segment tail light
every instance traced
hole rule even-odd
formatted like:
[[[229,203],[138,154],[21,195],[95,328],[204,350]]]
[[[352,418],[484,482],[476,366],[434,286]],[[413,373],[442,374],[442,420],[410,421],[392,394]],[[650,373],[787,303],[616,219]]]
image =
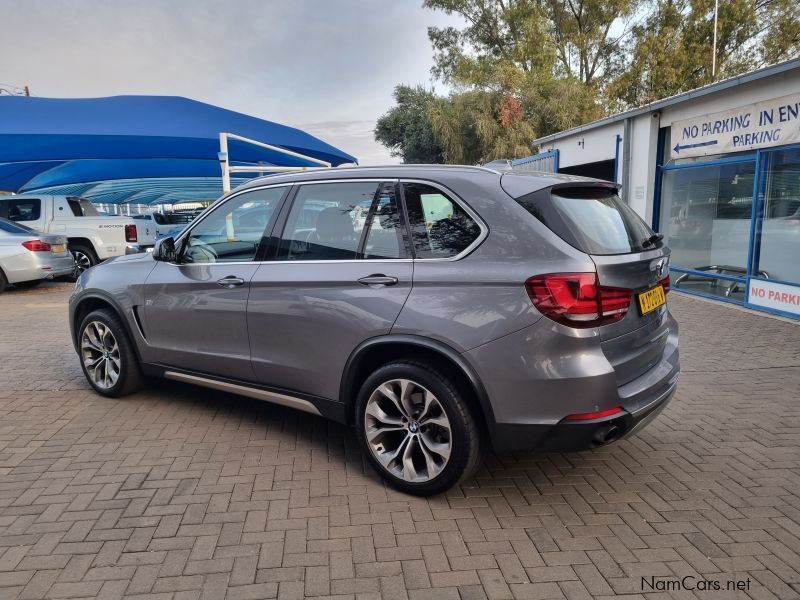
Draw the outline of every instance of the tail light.
[[[51,245],[40,240],[30,240],[22,243],[22,245],[27,249],[34,252],[51,252]]]
[[[138,238],[137,233],[137,229],[135,224],[125,225],[125,236],[127,242],[137,242]]]
[[[664,289],[665,294],[669,292],[670,290],[670,280],[669,275],[659,281],[659,283]]]
[[[598,284],[597,273],[567,273],[565,274],[548,274],[531,277],[525,283],[526,290],[535,307],[547,317],[557,322],[577,328],[586,328],[609,324],[621,320],[630,308],[632,290],[602,286]]]

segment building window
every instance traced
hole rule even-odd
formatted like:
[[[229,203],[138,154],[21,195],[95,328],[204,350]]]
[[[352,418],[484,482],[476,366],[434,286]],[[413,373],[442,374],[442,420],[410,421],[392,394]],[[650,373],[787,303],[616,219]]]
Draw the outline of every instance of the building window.
[[[763,214],[760,229],[760,243],[754,261],[758,271],[769,278],[800,285],[800,262],[798,258],[800,251],[800,149],[790,149],[765,152],[763,156],[764,171],[762,176],[763,184]]]
[[[660,228],[665,237],[664,241],[672,249],[671,264],[675,267],[692,270],[696,273],[673,273],[673,281],[676,288],[725,297],[732,300],[744,301],[752,210],[753,190],[755,175],[755,161],[741,162],[665,170],[662,175]]]

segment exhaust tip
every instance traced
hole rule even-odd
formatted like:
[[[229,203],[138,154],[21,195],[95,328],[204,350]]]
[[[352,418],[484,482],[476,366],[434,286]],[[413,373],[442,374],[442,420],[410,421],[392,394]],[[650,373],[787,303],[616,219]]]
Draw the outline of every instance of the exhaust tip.
[[[600,428],[596,431],[593,437],[594,447],[605,445],[613,442],[617,440],[622,436],[624,432],[623,428],[617,425],[608,425]]]

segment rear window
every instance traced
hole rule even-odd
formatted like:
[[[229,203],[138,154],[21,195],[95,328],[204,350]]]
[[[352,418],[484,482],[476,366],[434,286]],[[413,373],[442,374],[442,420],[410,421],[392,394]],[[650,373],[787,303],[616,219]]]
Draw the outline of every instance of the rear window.
[[[15,222],[36,221],[40,219],[41,215],[41,200],[37,199],[21,198],[13,198],[10,200],[4,200],[7,207],[7,216],[8,220]]]
[[[634,211],[620,200],[616,193],[606,188],[576,187],[543,190],[518,198],[517,202],[552,231],[575,248],[592,255],[609,255],[639,252],[660,247],[662,242],[652,239],[654,232]]]
[[[10,233],[29,233],[34,231],[34,230],[26,226],[6,220],[7,219],[0,218],[0,231],[4,231]]]

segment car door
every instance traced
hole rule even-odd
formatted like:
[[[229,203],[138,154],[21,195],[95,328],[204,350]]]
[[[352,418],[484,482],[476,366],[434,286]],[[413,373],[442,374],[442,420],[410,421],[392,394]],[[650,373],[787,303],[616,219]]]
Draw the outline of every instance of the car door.
[[[252,277],[257,270],[265,232],[273,225],[276,210],[288,188],[272,186],[235,194],[197,220],[179,240],[179,259],[175,262],[158,262],[148,277],[143,292],[145,300],[143,331],[156,363],[238,380],[253,380],[248,339],[246,312]]]
[[[261,264],[252,280],[248,316],[253,369],[261,384],[329,399],[337,399],[342,371],[349,356],[359,343],[371,337],[389,333],[411,289],[413,266],[409,253],[405,223],[394,181],[348,180],[333,182],[312,182],[297,186],[291,206],[285,207],[278,225],[283,233],[274,259]],[[359,205],[366,202],[371,206],[365,222],[356,223]]]

